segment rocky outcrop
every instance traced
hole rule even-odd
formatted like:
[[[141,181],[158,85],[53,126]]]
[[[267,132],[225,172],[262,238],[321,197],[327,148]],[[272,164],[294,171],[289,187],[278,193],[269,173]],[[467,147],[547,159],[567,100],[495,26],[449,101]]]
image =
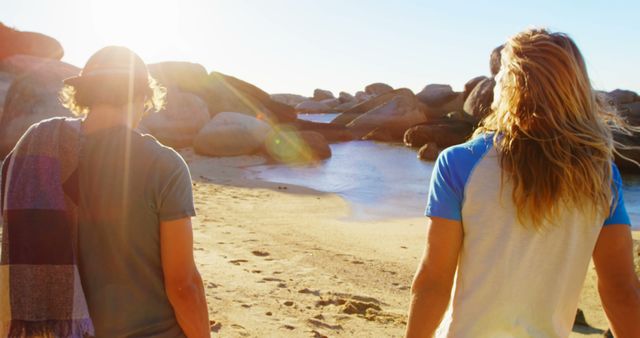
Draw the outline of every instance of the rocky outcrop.
[[[442,117],[441,114],[436,112],[431,111],[423,104],[416,99],[416,97],[411,90],[404,88],[400,88],[358,104],[335,118],[331,123],[342,125],[346,125],[362,115],[378,107],[386,104],[396,96],[404,97],[408,100],[414,102],[420,108],[427,119]]]
[[[311,131],[297,131],[287,128],[275,128],[273,132],[269,135],[265,144],[266,153],[277,162],[289,164],[298,163],[307,163],[314,162],[331,157],[331,150],[327,141],[321,134]]]
[[[291,94],[271,94],[271,99],[278,102],[294,107],[303,102],[312,99],[301,95]]]
[[[417,156],[420,160],[427,161],[435,161],[441,151],[441,148],[435,143],[428,143],[424,145],[418,150]]]
[[[270,95],[259,88],[249,83],[228,75],[217,72],[212,72],[209,76],[209,81],[211,88],[209,94],[205,100],[208,104],[210,113],[214,115],[222,111],[236,111],[252,115],[261,118],[265,118],[274,122],[291,122],[298,118],[294,108],[271,99]],[[238,109],[228,109],[230,106]]]
[[[356,98],[352,95],[346,92],[340,92],[339,94],[339,98],[338,98],[341,104],[342,103],[352,102],[356,101]]]
[[[247,155],[252,154],[260,150],[272,128],[268,123],[251,116],[242,113],[228,112],[221,112],[213,118],[198,132],[193,141],[194,150],[199,154],[210,156],[230,156]]]
[[[495,81],[490,77],[479,82],[469,94],[464,103],[464,111],[479,121],[491,112],[491,105],[493,101],[493,90],[495,86]]]
[[[327,90],[319,89],[315,89],[314,92],[313,96],[313,100],[320,101],[328,99],[333,99],[335,98],[332,92]]]
[[[14,76],[8,73],[2,72],[0,72],[0,118],[1,120],[2,112],[4,107],[4,103],[10,86],[14,78]]]
[[[426,122],[428,119],[424,105],[409,91],[405,91],[392,96],[381,104],[352,120],[346,125],[353,133],[357,137],[362,137],[377,129],[380,134],[383,130],[390,135],[389,139],[401,141],[405,130],[414,125]],[[383,97],[392,93],[388,93],[376,98]]]
[[[454,99],[457,95],[457,93],[453,91],[452,87],[450,85],[438,84],[431,84],[426,86],[416,95],[419,100],[425,104],[432,107],[437,107],[449,102]]]
[[[327,141],[332,142],[344,142],[353,140],[354,136],[351,132],[346,126],[338,125],[330,123],[321,123],[304,120],[300,119],[290,124],[293,127],[297,130],[302,131],[313,131],[319,133],[323,135]]]
[[[466,82],[464,86],[463,96],[464,100],[466,100],[479,83],[489,78],[485,76],[478,76]]]
[[[367,101],[374,97],[373,95],[370,95],[362,91],[358,91],[355,95],[356,100],[360,103]]]
[[[149,114],[143,118],[140,124],[140,129],[151,134],[163,144],[177,149],[192,146],[194,137],[200,130],[204,126],[209,122],[210,117],[206,103],[195,94],[181,91],[176,88],[169,88],[167,94],[167,103],[164,109],[158,112]]]
[[[295,110],[300,113],[321,114],[328,113],[332,112],[332,108],[323,102],[316,101],[310,100],[312,101],[306,101],[296,105]]]
[[[62,106],[59,100],[59,93],[63,86],[62,80],[78,74],[80,69],[59,61],[21,55],[11,57],[0,62],[0,72],[8,73],[15,77],[10,86],[5,97],[4,108],[0,117],[0,157],[7,154],[30,125],[45,119],[58,116],[72,116],[71,112]]]
[[[638,94],[632,91],[619,89],[610,92],[605,95],[610,99],[612,104],[616,105],[620,105],[629,104],[640,100]]]
[[[438,121],[434,121],[419,125],[415,125],[407,130],[404,135],[404,142],[406,146],[417,148],[421,147],[429,143],[435,143],[442,149],[465,142],[471,135],[473,131],[473,124],[465,121],[461,121],[450,119],[442,119]]]
[[[387,84],[383,83],[374,83],[365,87],[365,93],[371,96],[377,96],[385,94],[389,92],[393,91],[393,87]]]
[[[207,95],[209,79],[207,71],[204,66],[196,63],[184,62],[160,62],[162,63],[149,64],[148,68],[150,75],[160,82],[163,86],[170,87],[174,87],[182,91],[190,92],[200,96]]]
[[[15,55],[28,55],[56,60],[60,60],[64,56],[64,51],[60,43],[53,38],[40,33],[19,31],[0,23],[0,60]]]

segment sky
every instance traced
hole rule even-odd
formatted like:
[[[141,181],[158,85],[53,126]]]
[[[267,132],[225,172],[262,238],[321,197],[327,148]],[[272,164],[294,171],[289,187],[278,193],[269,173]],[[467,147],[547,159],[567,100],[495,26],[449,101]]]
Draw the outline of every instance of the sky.
[[[354,93],[372,82],[383,82],[395,87],[407,87],[417,92],[430,83],[450,84],[456,90],[462,90],[464,83],[475,76],[489,74],[489,52],[512,35],[529,27],[543,27],[567,33],[573,37],[585,56],[594,87],[605,90],[624,88],[640,92],[640,19],[640,1],[547,1],[449,1],[299,0],[179,0],[0,0],[0,22],[20,30],[40,32],[56,38],[65,48],[64,61],[81,67],[93,52],[106,45],[124,45],[134,50],[148,63],[167,61],[186,61],[200,63],[210,71],[220,71],[252,83],[271,93],[294,93],[310,96],[315,88]]]

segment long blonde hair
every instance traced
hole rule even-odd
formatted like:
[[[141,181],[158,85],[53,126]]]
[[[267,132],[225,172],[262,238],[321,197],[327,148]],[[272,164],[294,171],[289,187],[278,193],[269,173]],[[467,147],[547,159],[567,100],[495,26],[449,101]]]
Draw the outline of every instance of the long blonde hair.
[[[493,141],[499,153],[503,179],[510,179],[513,187],[512,196],[521,224],[538,228],[553,222],[560,208],[571,207],[599,215],[608,215],[612,199],[617,192],[612,190],[612,166],[616,143],[611,132],[616,129],[628,134],[638,129],[626,124],[599,96],[591,86],[584,60],[577,46],[565,33],[551,33],[544,29],[528,29],[510,38],[502,52],[501,69],[496,79],[495,99],[492,108],[493,112],[484,119],[475,134],[494,133]]]

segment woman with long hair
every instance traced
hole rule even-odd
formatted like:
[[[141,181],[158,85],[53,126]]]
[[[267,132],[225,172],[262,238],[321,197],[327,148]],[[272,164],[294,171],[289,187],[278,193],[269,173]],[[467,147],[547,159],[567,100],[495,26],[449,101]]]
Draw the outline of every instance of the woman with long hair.
[[[584,59],[576,45],[567,35],[540,29],[529,29],[509,38],[502,53],[501,68],[497,76],[491,115],[487,116],[469,142],[446,149],[439,155],[433,171],[426,214],[429,220],[426,250],[414,279],[407,333],[410,337],[461,337],[567,337],[571,331],[583,283],[592,256],[598,277],[598,287],[604,309],[616,337],[640,337],[640,284],[634,270],[630,224],[623,200],[621,176],[613,163],[616,145],[612,131],[628,133],[639,130],[629,126],[606,107],[591,86]]]

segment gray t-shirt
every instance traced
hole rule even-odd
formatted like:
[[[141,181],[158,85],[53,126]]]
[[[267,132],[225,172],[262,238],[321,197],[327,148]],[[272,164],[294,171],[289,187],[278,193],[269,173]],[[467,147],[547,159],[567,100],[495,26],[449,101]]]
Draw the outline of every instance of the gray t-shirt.
[[[163,146],[150,136],[144,135],[125,127],[115,127],[86,135],[83,140],[78,173],[80,190],[79,195],[80,214],[79,229],[79,269],[90,312],[98,337],[184,337],[165,292],[160,250],[160,238],[159,221],[172,220],[195,215],[190,174],[184,160],[173,150]]]

